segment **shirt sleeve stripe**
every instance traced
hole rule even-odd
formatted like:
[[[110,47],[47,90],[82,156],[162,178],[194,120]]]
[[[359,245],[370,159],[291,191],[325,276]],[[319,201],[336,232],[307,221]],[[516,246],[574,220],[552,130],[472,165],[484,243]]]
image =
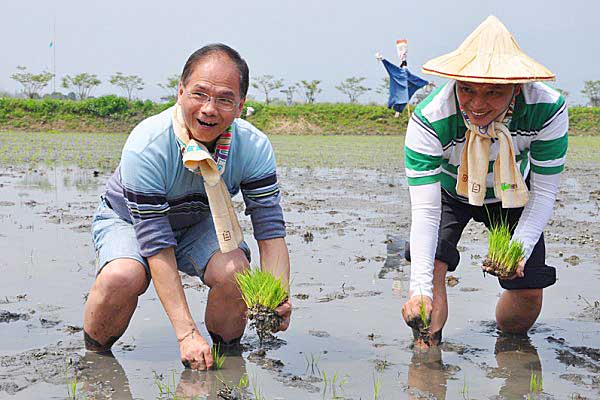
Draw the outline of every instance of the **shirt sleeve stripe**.
[[[555,139],[545,141],[541,140],[536,140],[531,143],[531,158],[540,161],[545,161],[563,158],[566,153],[568,145],[568,135],[565,133],[562,137]]]

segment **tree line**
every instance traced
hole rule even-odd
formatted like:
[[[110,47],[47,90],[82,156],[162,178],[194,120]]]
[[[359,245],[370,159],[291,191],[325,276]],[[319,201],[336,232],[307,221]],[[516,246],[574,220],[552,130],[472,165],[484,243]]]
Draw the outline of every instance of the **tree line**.
[[[321,80],[303,80],[290,84],[285,84],[285,80],[276,78],[272,75],[267,74],[252,77],[251,86],[263,95],[265,104],[270,104],[274,99],[272,93],[277,91],[285,95],[285,101],[288,106],[294,104],[294,96],[301,94],[308,105],[314,103],[321,92]],[[90,97],[93,89],[103,83],[96,75],[84,72],[72,76],[67,74],[62,78],[61,87],[71,91],[67,96],[60,93],[53,93],[50,97],[68,98],[74,100],[82,100]],[[21,85],[24,96],[31,99],[40,98],[42,92],[54,77],[52,73],[46,71],[36,74],[29,72],[25,66],[17,66],[17,72],[10,77]],[[364,85],[365,77],[348,77],[334,87],[347,97],[350,103],[357,103],[360,96],[372,90],[383,96],[388,96],[390,82],[388,77],[382,78],[380,85],[374,89]],[[119,88],[130,102],[138,91],[143,90],[145,83],[139,75],[127,75],[117,72],[109,77],[109,83]],[[584,82],[584,87],[581,91],[588,101],[588,105],[594,107],[600,107],[600,80],[589,80]],[[157,84],[167,92],[160,100],[168,101],[176,99],[179,82],[179,75],[175,74],[168,77],[165,82]],[[436,86],[433,82],[415,93],[412,103],[417,103],[428,95]],[[568,91],[557,89],[565,98],[569,95]]]

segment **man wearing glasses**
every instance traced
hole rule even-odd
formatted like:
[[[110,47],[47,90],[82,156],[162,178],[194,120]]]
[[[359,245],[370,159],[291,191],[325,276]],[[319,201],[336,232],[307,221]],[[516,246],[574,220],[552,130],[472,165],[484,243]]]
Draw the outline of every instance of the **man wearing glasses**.
[[[98,259],[97,277],[87,299],[84,314],[84,332],[86,349],[105,353],[125,331],[137,305],[138,296],[145,292],[151,280],[175,331],[183,364],[198,370],[210,368],[213,362],[211,348],[192,319],[178,271],[200,277],[210,289],[205,312],[205,324],[214,344],[224,349],[238,345],[246,324],[246,308],[233,276],[249,266],[250,251],[243,239],[229,198],[241,190],[259,248],[261,267],[282,279],[284,286],[289,287],[289,254],[284,240],[285,227],[276,175],[275,159],[271,145],[266,136],[246,121],[238,119],[242,111],[249,84],[248,66],[236,51],[223,44],[212,44],[197,50],[187,60],[181,76],[177,103],[172,107],[140,123],[131,133],[124,147],[120,164],[108,182],[92,224],[92,233]],[[275,311],[283,318],[278,330],[288,329],[292,305],[287,299]],[[206,161],[215,168],[208,171],[187,163],[191,161]],[[224,219],[230,226],[221,230],[216,210],[225,210]],[[207,172],[216,173],[216,185],[211,187]],[[213,188],[221,197],[214,198]]]

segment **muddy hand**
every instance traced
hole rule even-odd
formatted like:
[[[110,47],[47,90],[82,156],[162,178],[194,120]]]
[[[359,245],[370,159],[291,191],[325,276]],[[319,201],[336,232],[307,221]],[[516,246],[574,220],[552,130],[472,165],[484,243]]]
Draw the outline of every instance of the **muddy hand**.
[[[289,326],[291,317],[292,309],[292,304],[289,298],[288,298],[275,309],[277,315],[282,318],[282,320],[276,331],[286,331]]]
[[[421,321],[421,308],[423,305],[426,318],[428,324],[431,319],[432,305],[432,300],[428,296],[416,295],[410,298],[402,307],[402,314],[405,321],[410,327],[415,328],[415,321]]]
[[[510,280],[524,277],[524,272],[525,260],[523,259],[521,259],[517,265],[517,268],[514,274],[508,277],[501,279]]]
[[[199,335],[197,331],[195,331],[191,334],[186,336],[179,342],[181,359],[182,362],[185,367],[197,370],[206,370],[211,368],[213,364],[213,360],[211,352],[211,347],[206,340]]]

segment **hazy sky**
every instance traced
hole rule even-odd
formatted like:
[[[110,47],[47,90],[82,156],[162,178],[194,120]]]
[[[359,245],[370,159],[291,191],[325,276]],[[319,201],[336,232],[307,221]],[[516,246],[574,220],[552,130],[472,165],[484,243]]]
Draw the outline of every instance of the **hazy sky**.
[[[56,63],[57,87],[64,74],[95,73],[104,83],[91,94],[98,95],[119,90],[108,83],[108,77],[118,71],[142,76],[147,86],[137,97],[157,99],[165,93],[157,84],[166,80],[167,76],[178,73],[191,52],[207,43],[223,42],[237,49],[248,62],[252,76],[270,74],[292,83],[302,79],[323,81],[323,91],[316,101],[338,101],[344,99],[334,86],[347,77],[364,75],[368,87],[377,87],[386,74],[382,65],[375,60],[374,53],[379,50],[391,61],[396,62],[395,39],[406,38],[409,42],[409,67],[411,71],[440,84],[444,80],[421,75],[420,66],[429,59],[455,49],[469,33],[490,14],[496,15],[513,34],[523,50],[557,75],[557,86],[570,92],[569,102],[573,104],[585,101],[580,94],[584,80],[600,80],[600,1],[596,0],[509,0],[495,1],[475,0],[453,1],[312,0],[290,1],[281,0],[209,1],[104,0],[100,1],[40,0],[3,0],[0,7],[0,31],[3,47],[0,63],[0,90],[12,92],[19,90],[19,85],[9,77],[22,64],[32,72],[52,69],[50,43],[53,39],[53,22],[56,18]],[[362,97],[361,101],[380,100],[382,96],[372,93]],[[263,96],[251,88],[251,94],[261,100]]]

